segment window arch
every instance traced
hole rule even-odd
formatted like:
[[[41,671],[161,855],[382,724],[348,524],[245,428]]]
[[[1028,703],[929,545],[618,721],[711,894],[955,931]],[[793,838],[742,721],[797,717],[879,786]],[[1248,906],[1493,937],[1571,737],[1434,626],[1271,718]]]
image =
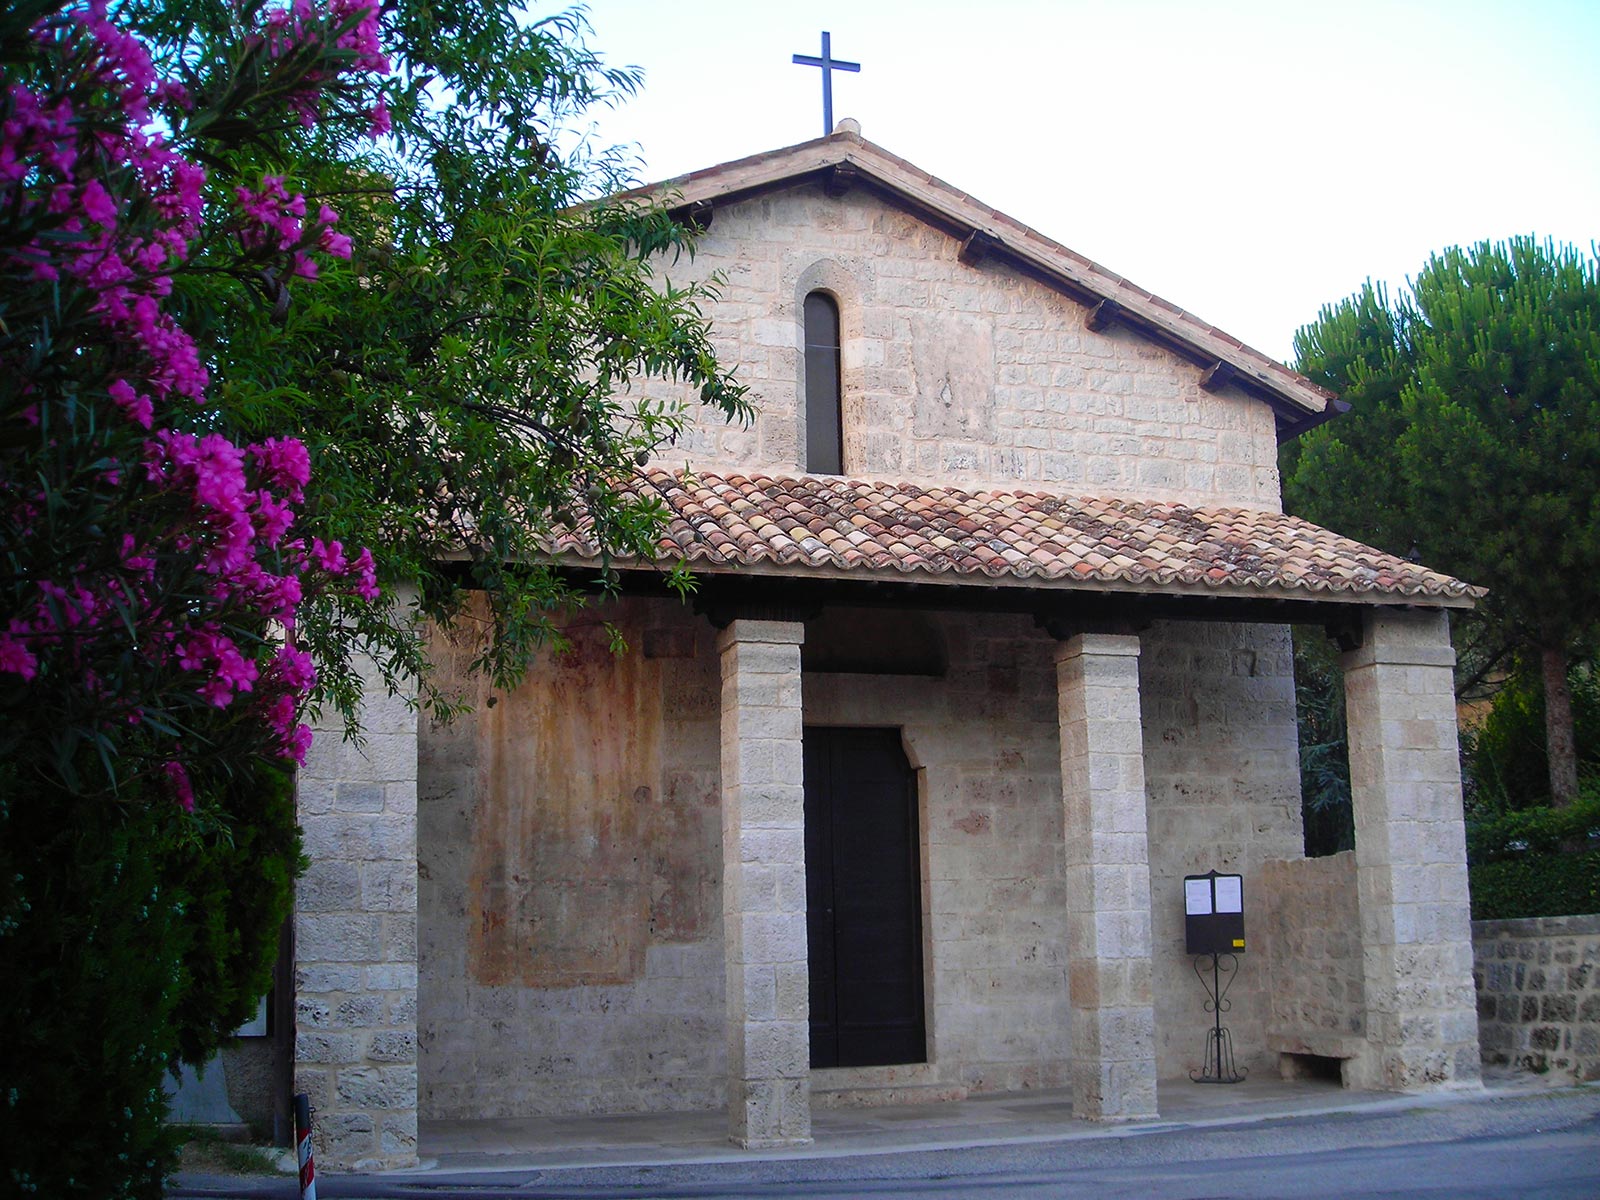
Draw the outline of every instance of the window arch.
[[[842,446],[843,440],[841,394],[840,314],[836,300],[825,291],[812,291],[804,299],[805,471],[819,474],[843,474]]]

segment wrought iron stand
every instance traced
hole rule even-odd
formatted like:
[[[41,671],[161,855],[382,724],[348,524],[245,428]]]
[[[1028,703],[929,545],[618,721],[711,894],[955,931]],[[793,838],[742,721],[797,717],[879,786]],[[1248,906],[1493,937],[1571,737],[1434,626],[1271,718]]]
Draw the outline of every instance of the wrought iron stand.
[[[1235,1084],[1243,1081],[1249,1070],[1241,1071],[1236,1067],[1230,1031],[1222,1025],[1221,1015],[1232,1007],[1226,995],[1238,973],[1238,957],[1230,952],[1195,955],[1193,967],[1207,993],[1206,1010],[1214,1015],[1214,1026],[1208,1032],[1204,1067],[1200,1073],[1190,1072],[1192,1082],[1207,1084]],[[1211,979],[1207,979],[1201,965],[1208,956],[1212,962]],[[1220,964],[1225,957],[1230,964],[1225,971]]]

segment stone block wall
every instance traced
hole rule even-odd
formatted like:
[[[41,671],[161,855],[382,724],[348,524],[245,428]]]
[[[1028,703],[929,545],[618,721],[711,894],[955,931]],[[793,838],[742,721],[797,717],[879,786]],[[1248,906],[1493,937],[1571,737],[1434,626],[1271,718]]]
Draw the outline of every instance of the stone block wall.
[[[1286,627],[1236,624],[1158,623],[1141,636],[1141,681],[1147,789],[1158,1075],[1169,1080],[1202,1067],[1210,1018],[1184,942],[1183,877],[1212,870],[1243,875],[1247,948],[1228,997],[1233,1005],[1228,1018],[1238,1064],[1260,1070],[1275,1066],[1276,1054],[1266,1042],[1270,1016],[1269,977],[1260,939],[1271,905],[1271,886],[1262,873],[1270,862],[1301,855],[1300,793],[1291,650]]]
[[[1473,934],[1480,1045],[1484,1062],[1579,1081],[1600,1080],[1600,915],[1571,916],[1473,922]]]
[[[512,696],[474,690],[475,715],[422,731],[420,816],[421,1102],[425,1118],[715,1108],[725,1101],[726,1070],[720,883],[718,664],[710,622],[671,601],[627,601],[594,614],[618,624],[632,648],[622,660],[603,652],[540,665]],[[1051,640],[1024,617],[930,616],[950,663],[942,678],[808,671],[802,687],[805,723],[901,727],[921,784],[926,995],[931,1063],[921,1067],[822,1072],[829,1102],[862,1102],[897,1082],[917,1097],[1064,1085],[1068,1031],[1061,873],[1062,837]],[[433,650],[458,677],[471,648],[437,638]],[[553,841],[542,859],[527,859],[540,841]],[[565,766],[546,769],[557,744]],[[580,645],[600,636],[575,630]],[[567,944],[559,957],[540,946]]]
[[[1030,483],[1059,491],[1277,509],[1281,505],[1273,418],[1267,406],[1229,387],[1210,393],[1199,388],[1201,369],[1113,324],[1099,333],[1085,329],[1083,306],[999,263],[960,264],[960,241],[858,188],[834,200],[815,184],[804,184],[719,208],[693,259],[661,266],[673,281],[722,272],[721,300],[708,309],[720,358],[736,363],[757,410],[750,427],[727,426],[713,413],[697,412],[690,430],[658,460],[665,467],[798,473],[803,457],[801,310],[805,294],[821,288],[838,298],[842,327],[844,472],[853,477],[973,487]],[[653,383],[645,389],[653,398],[691,401],[684,389]]]
[[[1274,1052],[1348,1059],[1359,1053],[1365,1041],[1365,1002],[1354,852],[1346,852],[1330,856],[1265,863],[1261,871],[1259,935],[1255,943],[1268,972],[1270,1003],[1267,1046]]]
[[[420,972],[421,1108],[427,1118],[714,1108],[722,1103],[726,1081],[720,903],[719,686],[713,626],[675,603],[629,600],[587,616],[568,630],[574,650],[536,661],[524,686],[508,694],[465,679],[472,653],[470,621],[454,641],[436,633],[431,648],[444,679],[454,679],[475,711],[448,725],[425,725],[420,756]],[[608,649],[607,619],[619,628],[630,649],[617,658]]]
[[[228,1039],[219,1050],[213,1065],[224,1072],[226,1090],[230,1105],[255,1133],[271,1136],[274,1130],[274,1119],[284,1106],[278,1099],[281,1084],[274,1070],[272,1038],[263,1037]]]
[[[718,662],[712,625],[673,601],[629,600],[595,612],[574,633],[575,655],[540,665],[513,695],[474,691],[475,714],[446,727],[424,727],[420,757],[420,1089],[425,1118],[714,1108],[724,1103],[727,1063],[723,1033]],[[925,989],[930,1062],[922,1066],[818,1073],[827,1103],[862,1103],[895,1090],[908,1099],[1067,1085],[1070,1040],[1055,643],[1026,616],[928,613],[915,619],[942,650],[942,673],[912,676],[807,670],[801,686],[805,724],[898,727],[920,784]],[[1159,1074],[1171,1078],[1198,1064],[1208,1021],[1181,940],[1181,875],[1214,867],[1243,870],[1253,913],[1263,863],[1298,852],[1299,828],[1286,638],[1257,626],[1159,625],[1141,637],[1140,664],[1154,911],[1154,976]],[[1264,1055],[1268,1015],[1266,974],[1253,947],[1236,990],[1234,1032],[1243,1060]],[[632,647],[620,660],[605,651],[600,621],[614,621]],[[437,639],[433,650],[456,675],[470,649]],[[835,610],[833,628],[863,625],[865,614]],[[841,667],[816,640],[808,631],[807,650]]]
[[[417,1111],[416,989],[417,985],[417,718],[404,695],[390,695],[368,662],[362,711],[363,744],[343,740],[336,713],[315,730],[315,740],[297,777],[297,808],[310,866],[295,888],[295,1090],[308,1093],[316,1110],[317,1160],[330,1169],[367,1171],[416,1165]]]

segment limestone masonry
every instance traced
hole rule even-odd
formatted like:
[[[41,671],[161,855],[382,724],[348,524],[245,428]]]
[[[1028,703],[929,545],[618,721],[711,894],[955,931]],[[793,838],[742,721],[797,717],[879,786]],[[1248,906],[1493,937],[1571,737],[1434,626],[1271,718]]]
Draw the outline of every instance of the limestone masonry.
[[[1474,922],[1479,1029],[1485,1061],[1575,1081],[1600,1080],[1600,915]]]
[[[467,671],[480,609],[429,638],[439,683],[471,704],[466,716],[442,726],[373,691],[362,747],[324,729],[300,779],[300,815],[313,865],[296,898],[297,1080],[318,1107],[325,1167],[364,1169],[413,1165],[427,1120],[725,1108],[730,1140],[745,1148],[804,1144],[814,1104],[855,1105],[1043,1088],[1070,1088],[1075,1119],[1113,1121],[1156,1116],[1156,1083],[1200,1068],[1211,1018],[1183,940],[1183,876],[1213,869],[1244,876],[1246,939],[1227,1017],[1240,1063],[1253,1072],[1335,1070],[1350,1084],[1404,1090],[1475,1086],[1480,1073],[1446,608],[1471,604],[1472,588],[1431,573],[1363,564],[1325,530],[1286,524],[1271,567],[1251,531],[1279,524],[1243,513],[1202,550],[1195,579],[1159,576],[1111,499],[1278,513],[1277,442],[1332,414],[1332,397],[1234,340],[847,132],[679,180],[677,201],[710,222],[694,259],[661,266],[672,279],[723,277],[712,318],[720,352],[752,390],[754,424],[726,427],[699,414],[653,466],[723,476],[740,521],[723,527],[684,508],[676,536],[745,540],[744,553],[705,559],[692,602],[669,596],[649,563],[625,563],[620,595],[565,620],[566,649],[541,653],[520,688],[500,692]],[[1331,861],[1303,859],[1289,621],[1332,627],[1343,641],[1358,848]],[[839,308],[844,473],[917,500],[873,516],[838,479],[751,499],[744,477],[806,479],[804,300],[820,290]],[[1592,947],[1572,934],[1491,962],[1496,1018],[1538,1001],[1538,1028],[1494,1037],[1507,1053],[1588,1062],[1587,999],[1562,1000]],[[783,543],[767,505],[847,546],[904,547],[937,505],[937,536],[986,571],[913,577],[892,561],[843,567],[755,549]],[[1026,487],[1039,519],[1074,520],[1093,550],[1044,577],[1026,570],[1029,533],[929,488]],[[835,800],[804,767],[828,729],[865,729],[899,747],[892,771]],[[834,842],[835,804],[910,807],[908,839]],[[813,1067],[813,1038],[838,1033],[840,1066]],[[585,566],[576,543],[551,543],[559,564]],[[654,381],[643,392],[670,403],[691,399]],[[1096,576],[1118,554],[1138,569]]]
[[[684,278],[723,275],[722,298],[713,311],[718,354],[738,366],[758,413],[753,427],[741,430],[698,411],[689,436],[658,459],[664,467],[803,473],[802,357],[795,353],[800,308],[807,293],[823,288],[840,300],[846,470],[854,477],[962,486],[1025,482],[1071,495],[1129,496],[1280,509],[1273,416],[1266,406],[1230,391],[1207,393],[1193,367],[1123,328],[1094,334],[1084,328],[1081,305],[1014,271],[970,268],[959,261],[960,241],[860,191],[833,200],[815,186],[799,187],[720,208]]]

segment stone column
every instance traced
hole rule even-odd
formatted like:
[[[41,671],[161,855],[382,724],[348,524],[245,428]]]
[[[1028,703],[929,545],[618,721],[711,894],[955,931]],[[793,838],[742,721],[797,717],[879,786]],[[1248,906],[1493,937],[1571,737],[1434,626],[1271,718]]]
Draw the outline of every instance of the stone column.
[[[1065,879],[1068,914],[1069,986],[1074,1116],[1100,1121],[1148,1118],[1157,1114],[1149,869],[1137,636],[1085,633],[1065,641],[1056,652],[1065,832]]]
[[[800,647],[804,634],[803,623],[786,621],[735,620],[718,637],[722,679],[721,740],[723,883],[730,1140],[749,1149],[810,1143],[808,985]]]
[[[1367,1010],[1367,1050],[1353,1065],[1353,1082],[1360,1086],[1406,1091],[1448,1086],[1476,1086],[1480,1081],[1469,904],[1449,625],[1444,611],[1375,611],[1365,618],[1362,645],[1343,656],[1356,843],[1357,887]]]
[[[297,885],[294,923],[296,974],[295,1090],[310,1093],[318,1165],[326,1169],[364,1171],[410,1167],[417,1165],[417,888],[417,714],[408,705],[412,694],[390,696],[369,659],[361,662],[367,686],[360,716],[364,746],[345,741],[337,713],[326,713],[297,781],[298,814],[310,867]]]

